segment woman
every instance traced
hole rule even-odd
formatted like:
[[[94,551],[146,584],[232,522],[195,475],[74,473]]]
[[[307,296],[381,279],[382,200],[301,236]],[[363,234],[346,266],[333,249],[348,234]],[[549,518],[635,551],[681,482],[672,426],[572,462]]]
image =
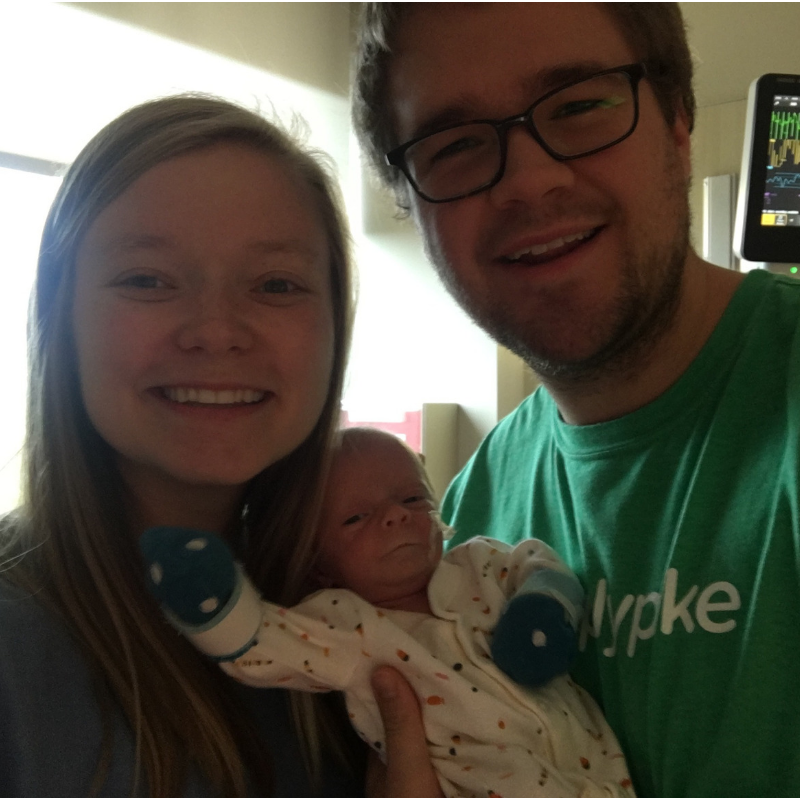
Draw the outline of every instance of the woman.
[[[315,155],[257,115],[219,99],[185,95],[144,104],[123,114],[92,139],[68,171],[45,225],[30,321],[30,387],[23,502],[3,523],[0,556],[0,794],[57,795],[310,793],[279,694],[269,692],[266,702],[233,686],[168,629],[145,591],[135,544],[142,531],[155,523],[205,528],[224,534],[268,598],[291,603],[305,591],[312,531],[318,514],[329,441],[336,424],[351,322],[351,288],[344,220],[333,182]],[[320,794],[354,794],[362,778],[343,769],[347,748],[333,721],[297,700],[292,711],[306,742],[305,758]],[[388,726],[398,738],[396,769],[421,751],[418,723],[405,686],[386,675]]]

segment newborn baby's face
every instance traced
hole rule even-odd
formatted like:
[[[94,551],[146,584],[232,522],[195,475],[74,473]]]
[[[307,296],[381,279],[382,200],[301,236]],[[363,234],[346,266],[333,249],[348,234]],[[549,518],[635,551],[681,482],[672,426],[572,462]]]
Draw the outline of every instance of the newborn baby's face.
[[[320,552],[317,573],[323,585],[351,589],[373,604],[389,608],[419,610],[420,597],[427,598],[427,585],[442,555],[442,534],[432,499],[412,457],[400,442],[387,434],[366,434],[352,445],[348,444],[336,455],[327,487],[320,532]]]

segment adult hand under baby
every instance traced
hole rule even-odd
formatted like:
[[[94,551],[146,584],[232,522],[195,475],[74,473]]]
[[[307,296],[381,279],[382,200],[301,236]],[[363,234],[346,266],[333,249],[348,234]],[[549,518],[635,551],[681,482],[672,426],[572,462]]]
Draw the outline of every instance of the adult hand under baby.
[[[443,797],[440,786],[430,761],[420,708],[414,691],[400,673],[388,666],[381,666],[376,669],[372,677],[372,686],[385,729],[386,752],[387,763],[383,764],[375,753],[371,753],[367,774],[366,794],[372,797]]]

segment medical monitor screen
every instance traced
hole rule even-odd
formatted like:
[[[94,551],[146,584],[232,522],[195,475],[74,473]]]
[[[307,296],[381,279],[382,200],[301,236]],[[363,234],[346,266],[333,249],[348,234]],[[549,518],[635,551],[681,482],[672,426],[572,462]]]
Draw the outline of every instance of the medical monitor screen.
[[[774,95],[770,123],[763,207],[761,217],[761,226],[800,226],[800,92],[796,95]]]
[[[741,258],[755,262],[800,264],[800,75],[772,74],[760,76],[750,87],[734,241],[734,249]]]

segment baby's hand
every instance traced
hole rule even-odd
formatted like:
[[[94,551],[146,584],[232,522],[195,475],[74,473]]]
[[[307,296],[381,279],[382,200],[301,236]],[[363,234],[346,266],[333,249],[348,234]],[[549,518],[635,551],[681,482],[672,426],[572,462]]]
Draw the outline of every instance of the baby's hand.
[[[568,619],[564,606],[557,600],[545,594],[525,593],[512,598],[499,619],[493,635],[492,656],[497,666],[516,682],[529,687],[541,686],[553,678],[568,671],[577,653],[577,634]]]

